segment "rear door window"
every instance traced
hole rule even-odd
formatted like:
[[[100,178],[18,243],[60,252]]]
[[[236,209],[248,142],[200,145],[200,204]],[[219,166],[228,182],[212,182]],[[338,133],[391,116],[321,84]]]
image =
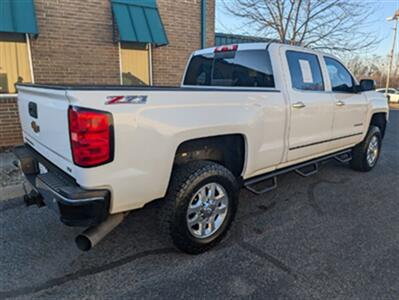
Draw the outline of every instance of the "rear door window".
[[[191,60],[188,68],[184,82],[185,85],[204,85],[215,86],[238,87],[275,87],[274,79],[269,55],[266,50],[243,50],[241,51],[232,51],[215,53],[207,56],[203,55],[194,56]]]
[[[269,54],[264,50],[248,50],[246,51],[237,51],[234,56],[230,57],[224,53],[216,53],[214,60],[213,75],[212,85],[219,86],[259,87],[274,87],[274,81]]]
[[[292,87],[299,90],[312,91],[324,91],[324,84],[321,70],[319,61],[317,56],[313,54],[303,52],[293,51],[287,51],[286,54],[288,64],[292,83]]]

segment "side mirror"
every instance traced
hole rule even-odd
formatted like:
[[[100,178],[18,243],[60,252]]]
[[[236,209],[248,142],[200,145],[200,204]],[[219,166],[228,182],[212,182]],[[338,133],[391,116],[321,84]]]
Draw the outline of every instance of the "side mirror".
[[[376,88],[376,84],[374,80],[368,79],[362,79],[360,82],[359,88],[360,92],[367,91],[375,90]]]

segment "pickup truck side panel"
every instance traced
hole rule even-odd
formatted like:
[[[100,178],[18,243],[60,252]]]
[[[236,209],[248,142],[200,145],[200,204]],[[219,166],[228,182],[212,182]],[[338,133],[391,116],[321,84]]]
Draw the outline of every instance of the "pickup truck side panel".
[[[82,106],[109,111],[113,114],[115,134],[115,159],[112,163],[94,168],[80,168],[71,164],[70,168],[78,183],[85,188],[106,187],[111,190],[112,198],[119,201],[112,201],[111,208],[112,213],[141,207],[150,201],[164,196],[168,186],[176,150],[181,143],[191,139],[228,134],[242,134],[246,142],[246,165],[243,171],[243,177],[247,178],[262,170],[279,164],[282,160],[284,152],[284,138],[286,121],[284,100],[280,92],[271,90],[257,91],[238,90],[233,93],[221,90],[213,91],[187,92],[183,90],[178,92],[168,91],[147,91],[147,104],[117,105],[104,105],[107,95],[140,95],[139,91],[108,91],[104,92],[68,91],[67,95],[70,105]]]

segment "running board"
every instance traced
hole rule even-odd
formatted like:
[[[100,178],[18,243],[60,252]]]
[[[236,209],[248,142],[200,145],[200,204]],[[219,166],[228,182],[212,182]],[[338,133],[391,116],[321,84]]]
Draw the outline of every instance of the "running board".
[[[270,191],[276,188],[277,188],[277,176],[274,176],[274,177],[263,179],[265,180],[260,180],[256,182],[250,183],[251,184],[244,183],[245,188],[257,195],[259,195]],[[262,182],[266,182],[270,180],[272,183],[272,184],[263,188],[259,189],[256,188],[255,185]]]
[[[349,162],[352,158],[351,154],[352,150],[350,149],[339,152],[325,156],[306,162],[298,164],[274,171],[269,173],[245,180],[244,183],[244,187],[253,193],[259,195],[270,191],[277,188],[277,176],[293,171],[302,176],[307,177],[314,174],[318,172],[319,168],[318,167],[319,163],[330,159],[334,159],[341,163],[345,163]],[[264,182],[269,182],[270,181],[271,183],[265,187],[256,188],[256,184],[257,185]]]
[[[303,167],[295,169],[294,171],[301,176],[306,177],[313,175],[317,173],[319,169],[318,168],[318,163],[314,163]],[[310,170],[309,168],[310,166]]]
[[[346,163],[352,160],[352,152],[350,151],[351,152],[346,152],[342,154],[335,156],[334,159],[341,163]]]

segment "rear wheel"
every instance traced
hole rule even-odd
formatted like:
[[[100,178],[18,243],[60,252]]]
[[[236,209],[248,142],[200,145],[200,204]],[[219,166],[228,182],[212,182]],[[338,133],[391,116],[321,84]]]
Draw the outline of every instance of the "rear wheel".
[[[173,173],[170,186],[162,211],[164,215],[162,226],[167,228],[175,246],[186,253],[197,254],[205,251],[217,244],[223,237],[226,233],[234,217],[237,208],[239,188],[236,180],[233,174],[227,169],[219,164],[207,161],[196,161],[177,167]]]
[[[353,158],[351,161],[351,167],[356,170],[365,172],[371,170],[376,164],[378,160],[380,155],[382,138],[381,132],[379,128],[375,126],[370,126],[369,130],[363,142],[357,145],[353,149],[352,154]]]

